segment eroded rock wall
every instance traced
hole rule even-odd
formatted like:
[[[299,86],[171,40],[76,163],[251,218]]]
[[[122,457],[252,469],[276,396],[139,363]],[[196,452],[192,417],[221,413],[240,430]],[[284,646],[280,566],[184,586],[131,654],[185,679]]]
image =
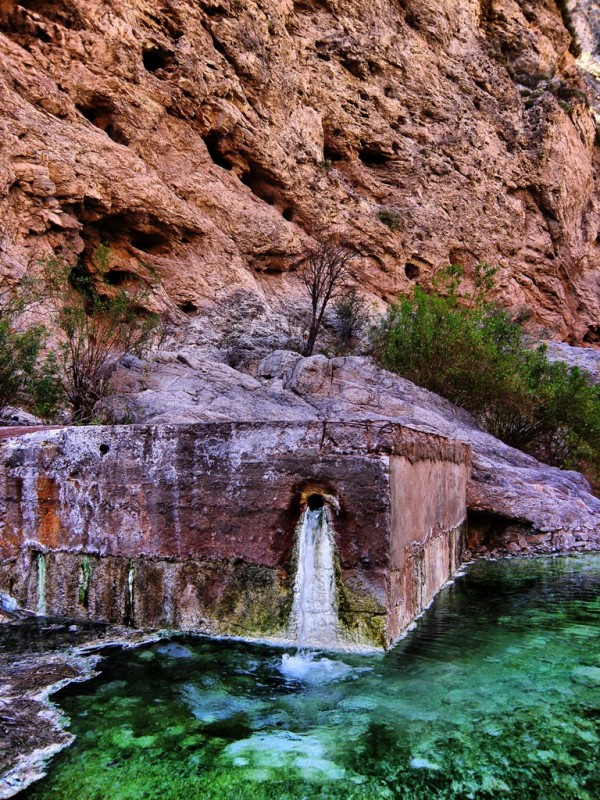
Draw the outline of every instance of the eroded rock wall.
[[[453,547],[466,514],[465,497],[470,451],[461,444],[388,423],[271,423],[73,428],[31,434],[2,442],[0,474],[3,498],[0,505],[0,588],[23,605],[39,612],[123,623],[144,628],[175,628],[236,635],[288,637],[295,567],[296,530],[308,495],[315,492],[336,500],[330,511],[336,546],[339,615],[343,641],[384,647],[396,638],[423,606],[413,604],[413,593],[423,597],[440,588],[457,565],[444,555],[428,577],[417,569],[403,569],[414,554],[427,551],[432,538],[452,537]],[[400,597],[393,574],[400,569],[411,576]],[[401,478],[395,466],[394,490],[390,489],[390,462],[402,458]],[[430,509],[424,517],[406,507],[409,501]],[[422,581],[416,589],[409,581]],[[410,491],[399,486],[412,483]]]
[[[599,217],[593,167],[595,127],[570,47],[572,41],[554,0],[276,0],[164,0],[1,0],[0,9],[0,241],[3,274],[11,280],[52,252],[88,258],[101,240],[110,243],[115,257],[110,279],[116,285],[151,284],[154,307],[170,308],[183,325],[191,317],[191,341],[207,335],[207,324],[194,319],[216,300],[247,314],[264,338],[286,338],[282,321],[300,288],[293,271],[314,234],[336,232],[359,250],[353,276],[366,293],[389,300],[450,262],[462,262],[468,273],[477,259],[500,265],[499,298],[516,308],[527,307],[552,335],[576,342],[598,340]]]

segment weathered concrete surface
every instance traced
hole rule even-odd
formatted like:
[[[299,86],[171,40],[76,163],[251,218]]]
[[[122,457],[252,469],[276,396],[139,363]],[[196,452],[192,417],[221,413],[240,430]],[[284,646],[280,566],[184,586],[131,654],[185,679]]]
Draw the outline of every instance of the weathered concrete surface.
[[[461,441],[469,445],[473,454],[473,467],[468,486],[467,504],[470,511],[491,516],[506,527],[516,522],[534,538],[521,551],[555,552],[565,549],[598,549],[600,545],[600,500],[592,494],[588,483],[580,473],[552,468],[484,433],[468,413],[440,397],[376,366],[370,359],[363,357],[327,358],[321,355],[305,358],[294,352],[277,351],[259,363],[255,378],[200,356],[188,347],[178,357],[169,352],[158,355],[151,367],[131,360],[121,374],[122,395],[118,402],[135,411],[140,421],[160,423],[175,419],[185,422],[231,419],[294,419],[385,420]]]
[[[398,637],[414,619],[430,602],[443,584],[456,572],[462,561],[464,545],[461,527],[465,512],[462,500],[465,496],[467,475],[463,464],[426,460],[412,463],[404,457],[396,456],[391,459],[390,480],[392,502],[390,571],[388,577],[392,599],[389,626],[392,640]]]
[[[251,636],[286,636],[292,597],[295,533],[307,494],[314,492],[337,498],[340,511],[332,515],[339,566],[340,619],[351,642],[381,646],[390,644],[420,609],[390,586],[390,572],[408,569],[409,581],[421,576],[406,566],[410,557],[422,551],[421,562],[434,556],[428,550],[430,538],[460,527],[464,520],[469,451],[461,444],[385,422],[331,423],[331,422],[68,428],[24,435],[0,444],[2,497],[0,504],[0,587],[25,607],[152,628],[167,627]],[[427,582],[423,597],[438,589],[449,578],[455,562],[445,556],[435,578]],[[394,607],[404,603],[405,609],[393,619],[390,615],[390,591],[394,592]],[[429,508],[425,515],[403,507],[407,502]],[[395,477],[390,491],[390,471]]]

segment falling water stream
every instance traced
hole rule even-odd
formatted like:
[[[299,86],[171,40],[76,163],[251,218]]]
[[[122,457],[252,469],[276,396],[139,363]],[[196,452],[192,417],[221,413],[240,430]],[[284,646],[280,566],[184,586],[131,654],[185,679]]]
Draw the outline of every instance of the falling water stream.
[[[55,699],[68,716],[75,743],[51,762],[48,777],[22,794],[22,800],[196,800],[297,800],[319,798],[338,800],[491,800],[599,800],[600,791],[600,555],[477,563],[440,594],[413,631],[387,654],[325,653],[327,659],[311,670],[283,670],[281,648],[184,635],[135,650],[107,650],[97,679],[65,688]]]
[[[297,568],[294,589],[294,598],[292,610],[292,624],[295,629],[295,637],[300,650],[310,647],[334,647],[337,642],[337,632],[338,626],[334,566],[334,543],[325,506],[313,509],[308,508],[304,511],[299,528],[297,551]]]

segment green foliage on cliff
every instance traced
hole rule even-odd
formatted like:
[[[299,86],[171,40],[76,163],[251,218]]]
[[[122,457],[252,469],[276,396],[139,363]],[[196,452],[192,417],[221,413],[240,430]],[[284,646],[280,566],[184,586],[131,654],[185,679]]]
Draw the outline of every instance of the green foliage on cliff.
[[[600,387],[591,384],[586,374],[561,362],[549,362],[544,345],[535,350],[527,347],[521,329],[505,311],[490,302],[489,295],[494,283],[494,270],[484,265],[477,265],[472,293],[459,292],[462,278],[459,266],[440,273],[434,291],[428,292],[417,286],[410,295],[400,299],[382,321],[374,336],[376,355],[385,367],[467,409],[484,429],[506,442],[556,466],[582,469],[596,480],[600,472]]]
[[[0,317],[0,411],[6,406],[20,402],[22,398],[28,391],[34,377],[39,353],[43,336],[43,329],[37,326],[20,330],[11,319]]]
[[[61,258],[48,259],[42,265],[46,293],[54,309],[56,325],[62,334],[55,355],[60,384],[72,411],[73,421],[80,423],[93,422],[97,403],[111,394],[112,380],[119,359],[128,354],[141,355],[151,343],[160,326],[160,315],[145,312],[144,306],[148,293],[142,289],[116,286],[108,281],[113,259],[110,249],[105,245],[100,245],[93,255],[89,267],[78,261],[73,267]]]
[[[51,357],[43,354],[46,332],[43,326],[28,324],[23,317],[29,306],[35,302],[36,295],[29,279],[25,277],[20,287],[0,292],[0,411],[9,405],[24,405],[36,414],[45,417],[51,415],[55,407],[57,398],[55,374],[55,363]]]

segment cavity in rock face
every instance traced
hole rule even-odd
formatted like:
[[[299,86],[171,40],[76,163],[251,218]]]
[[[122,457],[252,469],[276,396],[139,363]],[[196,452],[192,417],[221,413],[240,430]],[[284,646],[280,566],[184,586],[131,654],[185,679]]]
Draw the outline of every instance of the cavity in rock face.
[[[338,640],[338,623],[334,565],[334,542],[326,508],[315,502],[309,502],[309,506],[305,510],[299,523],[297,546],[297,569],[294,587],[294,595],[291,620],[292,630],[300,649],[315,646],[333,646]]]

